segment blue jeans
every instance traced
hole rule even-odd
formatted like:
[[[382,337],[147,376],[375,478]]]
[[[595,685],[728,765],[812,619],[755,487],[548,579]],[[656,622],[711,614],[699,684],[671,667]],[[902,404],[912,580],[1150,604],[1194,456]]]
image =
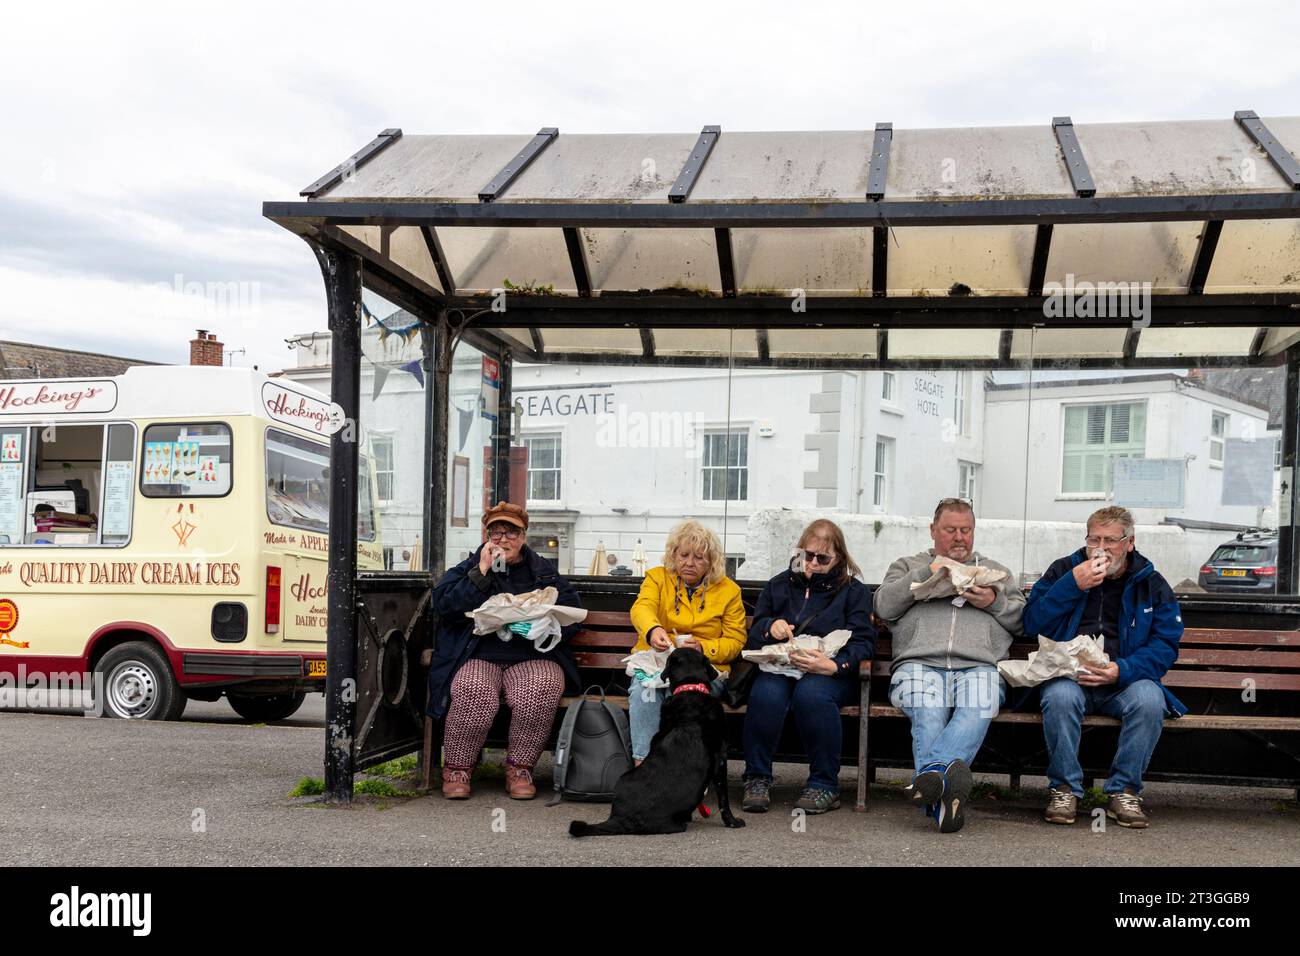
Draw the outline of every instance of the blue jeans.
[[[633,758],[639,761],[644,759],[649,753],[651,741],[659,728],[661,707],[668,694],[668,688],[658,688],[647,692],[641,684],[634,678],[629,686],[629,726],[632,743]],[[710,691],[713,696],[718,696],[726,685],[727,675],[721,675],[710,684]]]
[[[842,746],[842,725],[839,709],[856,701],[861,689],[858,680],[819,674],[806,674],[800,679],[760,671],[754,679],[744,722],[743,743],[746,765],[744,777],[772,778],[772,756],[778,744],[787,715],[793,706],[796,726],[809,758],[810,770],[806,787],[824,790],[837,790]]]
[[[1164,693],[1157,682],[1145,679],[1136,681],[1121,689],[1114,685],[1083,687],[1067,676],[1045,682],[1040,690],[1044,733],[1049,754],[1048,777],[1051,788],[1061,789],[1067,786],[1077,796],[1083,796],[1083,771],[1078,758],[1082,717],[1094,713],[1118,718],[1122,721],[1117,750],[1104,786],[1105,793],[1116,793],[1128,788],[1135,793],[1141,793],[1143,776],[1162,731],[1166,708]]]
[[[890,699],[894,706],[903,710],[911,722],[914,761],[917,772],[929,763],[947,764],[957,759],[972,763],[1005,696],[1005,691],[996,667],[983,665],[969,668],[949,670],[908,660],[895,669],[891,680]]]

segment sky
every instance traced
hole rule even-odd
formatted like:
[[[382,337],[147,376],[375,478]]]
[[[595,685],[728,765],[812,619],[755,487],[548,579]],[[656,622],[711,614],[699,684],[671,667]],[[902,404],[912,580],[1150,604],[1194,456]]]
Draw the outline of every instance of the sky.
[[[6,8],[0,46],[0,125],[7,133],[0,160],[0,338],[166,362],[186,362],[195,328],[216,332],[234,363],[273,371],[296,363],[285,339],[326,327],[323,289],[315,261],[306,243],[261,217],[262,201],[297,198],[298,191],[391,125],[410,133],[531,133],[546,125],[568,132],[696,132],[707,123],[729,130],[869,129],[882,120],[901,128],[1046,124],[1057,114],[1088,122],[1229,118],[1240,108],[1268,116],[1300,113],[1300,57],[1294,56],[1300,6],[1291,3],[1105,2],[1063,6],[1033,2],[953,3],[707,2],[423,4],[315,3],[20,4]]]

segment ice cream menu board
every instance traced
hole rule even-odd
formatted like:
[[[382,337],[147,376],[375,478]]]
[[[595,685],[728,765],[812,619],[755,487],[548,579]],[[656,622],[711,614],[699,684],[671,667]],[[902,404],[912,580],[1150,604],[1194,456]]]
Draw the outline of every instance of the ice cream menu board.
[[[0,540],[15,544],[21,540],[22,528],[22,508],[23,494],[22,487],[23,467],[21,461],[0,461],[0,536],[4,536]]]
[[[134,461],[110,461],[107,465],[105,488],[103,523],[103,533],[104,537],[117,536],[126,537],[130,532],[130,512],[133,489],[133,479]]]
[[[3,439],[0,443],[0,462],[22,462],[22,433],[9,433],[3,435]]]
[[[145,446],[143,483],[147,485],[156,484],[180,484],[199,483],[200,479],[201,457],[199,453],[200,442],[196,441],[176,441],[172,442],[147,442]],[[213,467],[214,480],[216,471]]]

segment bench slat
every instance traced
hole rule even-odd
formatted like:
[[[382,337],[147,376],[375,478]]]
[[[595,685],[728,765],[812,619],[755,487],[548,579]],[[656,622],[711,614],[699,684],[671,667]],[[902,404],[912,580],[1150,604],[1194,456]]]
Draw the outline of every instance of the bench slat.
[[[1259,717],[1232,715],[1189,715],[1179,718],[1165,719],[1166,728],[1273,731],[1300,731],[1300,718],[1280,717]],[[1000,712],[994,719],[994,723],[1015,724],[1041,724],[1041,714],[1030,712]],[[869,717],[901,718],[905,716],[901,710],[888,705],[872,705],[869,709]],[[1083,718],[1083,726],[1120,726],[1120,719],[1098,715],[1090,715]]]
[[[1180,644],[1224,644],[1251,647],[1256,646],[1271,646],[1300,647],[1300,632],[1295,631],[1242,630],[1189,628],[1184,631]]]

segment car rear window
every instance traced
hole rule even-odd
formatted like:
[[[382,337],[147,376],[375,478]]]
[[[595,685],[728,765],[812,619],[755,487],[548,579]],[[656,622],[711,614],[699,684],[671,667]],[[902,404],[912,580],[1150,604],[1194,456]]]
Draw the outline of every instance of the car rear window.
[[[1222,546],[1216,550],[1210,561],[1213,562],[1261,563],[1267,559],[1267,548],[1259,546]]]

